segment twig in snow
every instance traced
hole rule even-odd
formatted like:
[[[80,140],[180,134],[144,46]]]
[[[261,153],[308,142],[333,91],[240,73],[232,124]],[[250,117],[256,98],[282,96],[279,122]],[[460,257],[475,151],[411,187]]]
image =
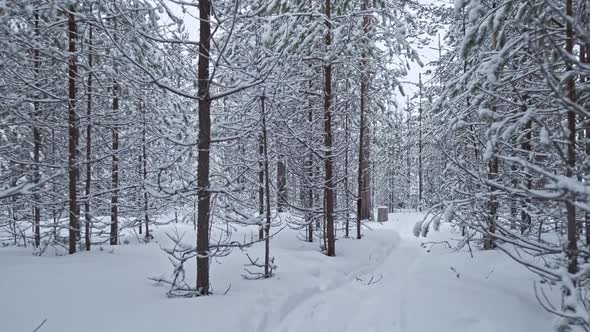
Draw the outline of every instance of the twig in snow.
[[[46,317],[33,331],[34,332],[35,332],[39,331],[42,326],[46,323],[47,319]]]

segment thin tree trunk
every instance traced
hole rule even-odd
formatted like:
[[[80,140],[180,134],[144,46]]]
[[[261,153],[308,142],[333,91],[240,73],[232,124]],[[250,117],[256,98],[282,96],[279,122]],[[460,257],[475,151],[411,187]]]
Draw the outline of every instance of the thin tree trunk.
[[[423,158],[422,153],[423,155],[422,131],[422,85],[421,72],[419,75],[419,120],[418,118],[419,124],[419,145],[418,143],[419,151],[418,155],[419,161],[418,169],[419,181],[419,186],[418,207],[419,211],[422,211],[423,205],[423,164],[422,160]]]
[[[260,135],[258,141],[258,147],[259,167],[258,178],[259,182],[258,186],[259,208],[259,216],[262,218],[264,214],[264,181],[265,177],[264,164],[264,152],[263,137],[264,136]],[[264,228],[261,220],[259,227],[259,240],[264,239]],[[265,110],[265,102],[263,97],[261,100],[261,110],[263,114]]]
[[[350,218],[350,211],[349,206],[350,202],[349,181],[349,176],[348,172],[349,164],[349,157],[348,153],[349,149],[349,116],[346,112],[345,119],[345,161],[344,170],[345,174],[344,179],[345,201],[345,209],[346,213],[345,220],[345,238],[349,238]]]
[[[145,236],[146,241],[150,241],[151,237],[149,225],[149,209],[148,194],[146,189],[147,175],[147,137],[146,130],[147,124],[145,107],[141,101],[140,105],[142,113],[143,126],[142,131],[142,172],[143,180],[142,182],[144,210]]]
[[[578,271],[577,258],[577,245],[578,235],[576,221],[576,212],[574,202],[576,198],[574,194],[570,192],[570,196],[566,202],[567,222],[567,233],[568,241],[567,246],[568,268],[568,272],[573,274]],[[566,177],[575,177],[576,155],[576,114],[574,110],[569,108],[567,114],[567,119],[569,134],[568,139],[567,154]],[[573,0],[565,0],[566,10],[566,52],[573,56],[573,49],[574,41],[572,21],[573,19]],[[567,80],[566,85],[566,97],[572,103],[576,101],[576,96],[574,76],[570,75]],[[570,60],[566,60],[566,71],[570,72],[574,69]]]
[[[211,5],[210,0],[199,0],[199,7],[200,29],[198,65],[198,92],[199,98],[198,111],[199,122],[198,145],[198,167],[197,174],[198,196],[197,241],[197,291],[202,295],[209,295],[209,223],[210,201],[209,180],[210,158],[211,126],[211,119],[210,108],[211,102],[209,94],[209,59],[210,49],[211,27],[210,19]]]
[[[270,230],[271,216],[270,193],[269,165],[268,150],[268,141],[266,123],[266,117],[265,110],[264,106],[260,109],[262,110],[263,142],[264,163],[265,183],[265,189],[266,197],[265,195],[266,205],[266,221],[264,226],[265,246],[265,254],[264,277],[268,279],[271,275],[270,262]],[[265,96],[262,96],[262,104],[264,105]]]
[[[87,116],[86,139],[86,172],[85,195],[86,196],[85,203],[85,249],[90,252],[91,249],[91,237],[90,228],[91,224],[90,205],[91,177],[92,179],[91,152],[92,152],[91,148],[92,114],[92,92],[93,48],[93,28],[90,24],[89,28],[88,47],[89,45],[88,65],[89,71],[87,85]]]
[[[364,78],[361,81],[360,106],[360,115],[359,138],[359,151],[358,182],[357,186],[358,192],[357,202],[356,225],[356,229],[357,233],[356,238],[361,240],[361,222],[363,219],[362,206],[363,208],[363,182],[364,152],[364,143],[365,115],[364,111],[365,107],[365,92],[366,88]]]
[[[586,116],[585,120],[586,122],[585,137],[586,141],[585,152],[587,158],[590,158],[590,117]],[[585,45],[581,45],[580,49],[585,51],[583,53],[581,50],[581,62],[585,64],[590,64],[590,43],[586,43]],[[590,250],[590,212],[586,211],[585,216],[586,240],[586,245]],[[586,164],[585,170],[587,176],[590,170],[590,166]],[[587,75],[583,80],[584,82],[588,82],[590,79]]]
[[[277,164],[277,187],[278,191],[277,200],[277,204],[278,212],[283,212],[287,206],[287,193],[286,166],[284,161],[283,156],[279,156]]]
[[[305,206],[308,210],[306,213],[307,235],[307,242],[313,242],[314,220],[314,212],[312,211],[314,206],[313,201],[313,189],[312,185],[313,173],[313,155],[310,151],[307,158],[306,165],[306,169],[309,189],[307,191],[307,195],[306,206]],[[313,122],[313,110],[311,101],[310,99],[308,114],[308,122],[311,129]],[[312,88],[312,83],[310,80],[309,85],[310,91]]]
[[[333,168],[332,133],[331,123],[332,111],[332,76],[331,59],[324,65],[325,77],[324,102],[324,135],[326,152],[325,159],[325,186],[324,190],[326,198],[326,210],[325,208],[327,241],[326,252],[327,256],[335,256],[334,218],[334,191]],[[332,27],[331,22],[331,0],[326,0],[326,25],[327,29],[326,40],[327,51],[329,55],[331,51],[331,31]]]
[[[528,207],[529,199],[525,199],[525,203],[523,208],[521,210],[521,226],[520,224],[521,234],[522,234],[531,227],[531,217],[526,210]],[[526,124],[526,129],[527,131],[525,139],[522,143],[521,147],[526,153],[530,153],[532,149],[531,143],[532,139],[532,122],[530,119]],[[528,173],[525,175],[526,181],[526,185],[528,189],[531,189],[531,177]],[[526,99],[524,100],[525,104],[523,107],[523,112],[527,111]],[[527,159],[530,156],[526,156]]]
[[[115,119],[112,130],[112,161],[111,184],[111,214],[110,237],[110,245],[118,245],[118,232],[119,184],[119,130],[117,121],[119,108],[119,94],[120,88],[118,82],[115,80],[112,87],[113,91],[112,107],[113,117]]]
[[[484,236],[484,249],[492,249],[496,247],[495,240],[494,236],[496,227],[497,220],[497,216],[498,202],[496,197],[492,193],[488,202],[488,206],[487,227],[488,227],[487,232]],[[498,160],[495,156],[488,162],[488,179],[493,180],[497,179],[498,175]],[[497,37],[495,31],[492,36],[491,46],[492,50],[496,50],[497,44]],[[496,106],[492,104],[491,108],[492,112],[496,112]],[[497,3],[493,2],[491,7],[495,8]],[[495,189],[491,186],[490,189],[492,191]]]
[[[33,133],[34,147],[33,157],[34,161],[33,170],[33,183],[38,184],[40,180],[39,164],[40,160],[41,136],[40,131],[37,125],[38,118],[40,114],[39,106],[39,102],[35,101],[33,105],[34,109]],[[33,212],[34,222],[33,220],[34,228],[34,242],[37,249],[40,245],[40,228],[41,212],[39,204],[40,195],[36,193],[34,195],[34,207]],[[39,49],[35,48],[33,52],[34,61],[35,85],[38,86],[40,67]],[[34,27],[36,42],[39,42],[39,15],[37,11],[35,11],[34,18]]]
[[[78,73],[76,54],[77,25],[76,24],[76,10],[74,5],[70,5],[67,12],[68,22],[68,50],[69,54],[68,65],[68,151],[68,175],[69,181],[68,185],[69,193],[69,254],[76,253],[76,246],[77,234],[79,227],[79,217],[77,213],[77,181],[78,177],[77,160],[78,138],[76,106],[76,85]]]

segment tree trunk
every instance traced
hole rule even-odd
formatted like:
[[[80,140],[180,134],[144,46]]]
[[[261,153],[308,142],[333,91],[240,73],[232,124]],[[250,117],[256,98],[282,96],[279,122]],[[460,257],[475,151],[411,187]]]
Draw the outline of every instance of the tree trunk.
[[[198,144],[198,166],[197,175],[198,197],[197,238],[197,282],[196,287],[198,292],[202,295],[209,295],[209,222],[210,202],[209,179],[210,157],[211,125],[211,119],[210,108],[211,102],[209,94],[209,57],[211,32],[210,19],[210,0],[199,0],[200,31],[198,65],[198,93],[199,97],[198,112],[199,121]]]
[[[586,143],[585,150],[586,158],[590,158],[590,117],[586,116],[585,120],[586,122],[585,137]],[[581,50],[581,62],[585,64],[590,64],[590,43],[586,43],[585,45],[581,45],[580,49],[585,51],[583,53]],[[585,221],[586,243],[587,249],[590,249],[590,212],[586,211],[585,214]],[[586,165],[585,168],[586,175],[590,174],[590,165]],[[590,79],[587,75],[583,80],[584,82],[588,82]]]
[[[574,194],[570,192],[570,196],[566,202],[567,222],[567,233],[568,241],[567,246],[568,268],[568,272],[572,274],[578,272],[577,257],[577,243],[578,237],[576,221],[576,212],[574,202],[576,198]],[[570,106],[567,113],[567,121],[569,133],[568,138],[567,154],[566,177],[575,177],[576,155],[576,113]],[[573,0],[565,0],[566,12],[566,52],[573,56],[573,49],[574,41],[572,21],[574,19],[573,12]],[[574,75],[570,75],[567,80],[566,85],[566,98],[573,103],[576,101],[575,80]],[[566,61],[566,71],[570,72],[574,69],[571,62],[568,58]]]
[[[143,126],[142,131],[142,176],[143,202],[144,206],[143,208],[144,212],[143,214],[145,226],[145,237],[146,241],[150,241],[151,237],[149,225],[149,209],[148,194],[146,189],[147,175],[147,150],[146,146],[147,142],[146,128],[147,126],[146,115],[146,111],[142,101],[140,105],[142,113]]]
[[[259,215],[262,219],[264,215],[264,181],[265,177],[264,164],[264,152],[263,137],[261,134],[258,139],[258,151],[259,165],[258,178],[259,182],[258,186],[259,206]],[[264,239],[264,228],[261,220],[259,227],[259,240]],[[265,103],[264,99],[261,99],[261,112],[264,113],[265,109]]]
[[[526,210],[530,201],[527,197],[524,206],[521,210],[521,226],[520,224],[521,234],[522,234],[531,227],[531,217]],[[526,129],[527,131],[525,139],[522,143],[521,147],[525,153],[529,153],[532,149],[531,143],[532,139],[532,122],[530,119],[526,124]],[[525,176],[526,180],[526,187],[531,190],[531,176],[527,172]],[[523,112],[527,112],[526,98],[524,101]],[[527,159],[530,156],[526,156]]]
[[[34,161],[33,170],[33,183],[38,184],[40,180],[39,164],[40,160],[41,136],[40,131],[37,125],[38,118],[40,114],[39,106],[39,102],[35,101],[33,105],[34,106],[33,121],[33,136],[34,146],[33,157]],[[34,227],[34,242],[37,249],[40,245],[40,227],[41,213],[39,203],[40,196],[36,192],[34,195],[33,223]],[[39,49],[35,48],[33,52],[34,61],[35,85],[38,86],[40,67]],[[39,15],[37,10],[34,15],[34,25],[35,37],[39,39]]]
[[[419,75],[419,119],[418,117],[419,125],[419,145],[418,143],[419,151],[418,155],[419,161],[418,169],[419,181],[419,186],[418,207],[419,211],[422,211],[423,205],[423,169],[422,156],[423,152],[422,135],[422,85],[421,72]]]
[[[360,221],[370,219],[370,194],[369,159],[369,149],[370,139],[367,125],[366,116],[368,85],[368,64],[365,59],[366,55],[363,51],[361,58],[361,70],[362,76],[360,90],[360,118],[359,141],[359,160],[358,199],[359,199],[357,215],[357,239],[361,238],[360,229]],[[369,18],[365,15],[363,18],[363,30],[366,35],[369,30]],[[362,10],[366,11],[368,7],[368,0],[363,0],[362,5]]]
[[[287,206],[287,189],[286,170],[286,166],[284,161],[283,156],[279,156],[277,164],[277,187],[278,191],[277,200],[277,206],[278,212],[283,212]]]
[[[265,246],[265,257],[264,274],[264,278],[268,278],[271,276],[270,261],[270,229],[271,217],[270,194],[269,164],[268,151],[268,141],[266,123],[266,118],[265,109],[263,106],[262,108],[263,144],[265,181],[266,217],[265,215],[266,221],[264,226]],[[262,96],[262,104],[264,105],[265,96]]]
[[[313,201],[313,196],[314,196],[312,184],[313,174],[313,155],[311,151],[310,151],[307,158],[306,165],[306,173],[308,181],[307,185],[309,186],[307,193],[306,205],[304,206],[309,210],[306,212],[307,242],[313,242],[314,220],[314,212],[312,212],[314,206]],[[313,124],[313,110],[311,101],[310,99],[308,114],[308,121],[310,128]],[[312,83],[310,80],[309,85],[310,90],[313,88]]]
[[[77,66],[76,51],[77,28],[75,15],[76,15],[75,5],[70,5],[67,12],[68,22],[68,51],[69,55],[68,60],[68,175],[69,181],[68,185],[69,195],[69,254],[76,253],[76,248],[77,232],[79,228],[79,217],[77,213],[77,187],[78,171],[77,166],[78,132],[77,128],[78,124],[78,120],[76,112],[76,86],[78,70]]]
[[[334,218],[334,192],[332,142],[331,114],[332,90],[332,77],[331,58],[324,66],[325,78],[324,101],[324,134],[326,154],[325,157],[325,186],[324,190],[326,198],[326,207],[325,211],[326,219],[326,229],[327,237],[326,252],[327,256],[335,256]],[[326,40],[326,49],[329,55],[331,50],[331,0],[326,0],[326,25],[327,29]]]
[[[494,236],[496,227],[497,220],[497,216],[498,202],[495,195],[491,194],[488,203],[487,232],[484,236],[484,249],[492,249],[496,247],[495,240]],[[498,160],[495,156],[489,161],[488,168],[488,179],[494,181],[498,176]],[[495,31],[492,35],[491,46],[492,50],[496,50],[497,43]],[[491,109],[492,112],[496,112],[496,106],[492,104]],[[491,7],[495,8],[497,3],[493,2]],[[490,191],[494,191],[494,188],[490,186]]]
[[[344,207],[346,212],[345,219],[345,238],[349,238],[350,219],[349,206],[350,202],[349,179],[348,171],[349,165],[349,157],[348,153],[349,149],[349,116],[346,112],[345,119],[345,158],[344,173],[345,171],[344,179],[345,201],[345,205]]]
[[[110,245],[118,245],[118,211],[119,189],[119,130],[117,121],[119,108],[119,92],[120,88],[118,82],[115,80],[112,87],[113,91],[112,107],[113,117],[115,119],[112,130],[112,161],[111,184],[111,214],[110,237]]]
[[[88,47],[89,45],[88,66],[89,70],[88,74],[87,89],[87,116],[86,139],[86,169],[85,198],[85,249],[89,252],[91,249],[91,238],[90,227],[91,223],[90,206],[90,197],[92,172],[91,161],[91,143],[92,117],[91,119],[92,111],[92,82],[93,54],[93,28],[90,24],[89,28]]]

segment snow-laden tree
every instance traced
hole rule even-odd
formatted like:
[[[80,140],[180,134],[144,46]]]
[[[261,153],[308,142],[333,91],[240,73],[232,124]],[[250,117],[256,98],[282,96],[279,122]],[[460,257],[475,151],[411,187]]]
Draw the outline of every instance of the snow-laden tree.
[[[588,222],[583,217],[588,210],[587,159],[587,82],[588,68],[584,55],[588,37],[588,26],[575,12],[585,10],[585,1],[492,0],[488,1],[458,1],[455,6],[459,15],[463,14],[465,25],[462,41],[449,56],[453,60],[444,65],[450,69],[463,63],[463,74],[447,79],[445,93],[433,108],[445,121],[446,129],[439,142],[448,165],[445,171],[448,188],[440,203],[430,211],[432,217],[417,226],[416,232],[426,233],[431,224],[437,226],[441,219],[467,230],[462,244],[476,240],[487,250],[496,246],[540,276],[542,280],[557,283],[562,287],[564,298],[562,303],[551,303],[543,295],[543,288],[539,288],[539,299],[546,308],[563,318],[559,326],[579,325],[588,331],[586,288],[587,281],[586,264],[588,242],[580,237]]]

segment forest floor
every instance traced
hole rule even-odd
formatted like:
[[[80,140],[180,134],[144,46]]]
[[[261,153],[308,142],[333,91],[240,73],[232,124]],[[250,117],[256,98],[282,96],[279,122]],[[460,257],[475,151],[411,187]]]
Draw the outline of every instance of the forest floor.
[[[327,257],[319,252],[317,243],[306,243],[298,240],[296,231],[287,228],[271,240],[271,251],[278,266],[275,277],[265,280],[245,280],[241,275],[248,260],[244,252],[235,251],[229,256],[212,263],[211,281],[216,295],[200,298],[166,298],[167,286],[157,285],[147,277],[169,275],[171,267],[166,255],[159,247],[169,245],[163,233],[172,231],[174,226],[163,226],[155,231],[157,243],[119,245],[113,252],[109,246],[70,256],[57,256],[48,252],[42,257],[32,256],[30,249],[8,247],[0,249],[0,330],[8,332],[32,331],[46,319],[39,332],[140,332],[185,331],[248,332],[329,331],[470,332],[501,332],[552,331],[552,317],[540,307],[534,295],[532,274],[498,251],[488,252],[474,250],[475,259],[467,252],[452,252],[441,244],[430,249],[411,234],[413,226],[422,216],[416,213],[395,213],[386,224],[369,223],[362,240],[340,239],[336,242],[337,257]],[[444,229],[427,240],[440,241],[449,239],[454,235]],[[247,250],[251,257],[262,257],[263,244],[258,244]],[[186,232],[189,242],[194,238],[192,226],[177,226],[178,232]],[[187,280],[194,281],[194,261],[187,268]]]

